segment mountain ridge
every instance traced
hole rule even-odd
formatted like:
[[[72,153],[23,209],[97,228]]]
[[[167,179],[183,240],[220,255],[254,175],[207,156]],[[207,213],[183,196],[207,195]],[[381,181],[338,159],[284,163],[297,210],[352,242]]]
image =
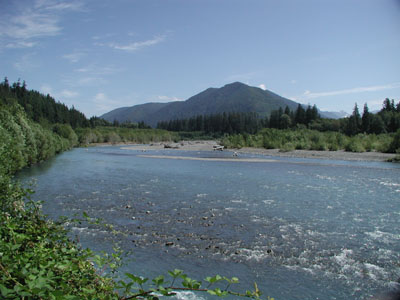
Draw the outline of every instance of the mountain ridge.
[[[240,82],[234,82],[219,88],[208,88],[184,101],[177,101],[165,103],[148,103],[127,107],[118,108],[102,115],[101,118],[111,122],[115,120],[119,122],[139,122],[143,121],[150,126],[155,127],[159,121],[167,121],[175,119],[183,119],[192,117],[198,115],[208,115],[226,112],[254,112],[258,114],[262,117],[269,116],[273,110],[278,110],[281,106],[283,109],[287,106],[292,110],[297,110],[299,103],[280,96],[268,90],[264,90],[260,88],[249,86]]]

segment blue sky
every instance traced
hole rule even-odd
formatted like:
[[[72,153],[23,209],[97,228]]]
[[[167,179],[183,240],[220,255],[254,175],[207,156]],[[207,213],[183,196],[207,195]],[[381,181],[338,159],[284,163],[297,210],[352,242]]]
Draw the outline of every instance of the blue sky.
[[[57,100],[81,110],[88,117],[99,115],[118,107],[150,102],[166,102],[176,100],[185,100],[209,87],[218,87],[236,81],[264,88],[301,103],[315,104],[322,110],[351,112],[355,102],[361,107],[367,102],[371,110],[380,109],[384,98],[400,100],[400,0],[74,0],[70,1],[54,0],[0,0],[0,71],[1,81],[6,75],[11,83],[19,78],[26,81],[29,88],[50,94]]]

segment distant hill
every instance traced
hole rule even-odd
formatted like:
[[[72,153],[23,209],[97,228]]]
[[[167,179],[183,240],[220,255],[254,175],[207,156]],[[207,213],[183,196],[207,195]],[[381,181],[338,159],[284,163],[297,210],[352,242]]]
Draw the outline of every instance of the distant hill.
[[[335,119],[345,118],[349,116],[350,114],[344,111],[336,112],[320,111],[320,115],[324,118]]]
[[[150,103],[126,107],[118,108],[102,115],[101,118],[111,122],[115,120],[122,122],[128,121],[133,122],[138,122],[142,121],[154,127],[160,121],[164,121],[187,118],[198,115],[208,115],[226,112],[255,112],[262,116],[267,116],[274,110],[288,106],[292,110],[297,109],[298,103],[280,96],[270,91],[261,89],[257,87],[252,87],[239,82],[235,82],[219,88],[209,88],[185,101],[179,101],[167,103]]]
[[[130,122],[134,122],[139,123],[137,122],[145,121],[146,124],[151,124],[147,121],[152,118],[150,117],[158,111],[171,103],[148,103],[144,104],[128,107],[123,107],[115,109],[105,114],[100,117],[112,123],[115,119],[121,123],[126,121]]]

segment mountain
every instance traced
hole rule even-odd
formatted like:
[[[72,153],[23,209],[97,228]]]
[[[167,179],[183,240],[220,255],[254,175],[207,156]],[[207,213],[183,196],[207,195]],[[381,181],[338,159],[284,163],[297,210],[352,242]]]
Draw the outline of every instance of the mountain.
[[[324,118],[335,119],[345,118],[349,116],[350,114],[342,110],[343,111],[336,112],[320,111],[320,115]]]
[[[128,121],[133,122],[137,122],[144,121],[145,123],[155,127],[159,121],[164,121],[187,118],[198,115],[207,115],[228,112],[255,112],[262,116],[267,116],[274,110],[288,106],[292,110],[297,110],[298,103],[280,96],[270,91],[261,89],[257,87],[252,87],[239,82],[235,82],[219,88],[209,88],[190,98],[185,101],[179,101],[167,103],[150,103],[114,109],[100,117],[111,122],[115,120],[122,122]]]
[[[136,122],[145,121],[146,124],[151,124],[147,122],[150,116],[154,114],[161,109],[172,103],[148,103],[144,104],[128,107],[123,107],[115,109],[103,115],[100,117],[112,123],[114,120],[121,122],[129,121],[127,122]]]

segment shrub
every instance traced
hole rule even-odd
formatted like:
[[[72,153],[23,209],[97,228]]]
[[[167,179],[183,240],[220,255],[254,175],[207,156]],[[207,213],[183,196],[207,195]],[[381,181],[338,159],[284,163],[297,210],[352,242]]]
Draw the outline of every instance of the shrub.
[[[345,146],[345,151],[352,152],[365,152],[365,149],[360,141],[355,138],[352,138],[349,143]]]
[[[388,152],[395,153],[399,153],[400,151],[400,129],[398,129],[393,138],[393,139],[388,148]]]
[[[295,150],[295,146],[291,143],[286,143],[280,148],[280,152],[289,152]]]

